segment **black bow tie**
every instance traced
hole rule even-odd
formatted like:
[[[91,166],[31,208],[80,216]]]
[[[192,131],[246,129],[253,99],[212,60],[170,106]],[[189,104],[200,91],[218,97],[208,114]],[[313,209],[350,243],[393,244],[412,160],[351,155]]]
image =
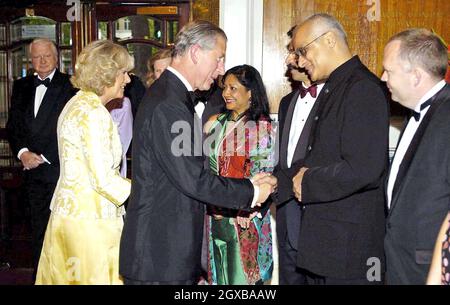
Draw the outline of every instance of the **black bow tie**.
[[[427,107],[431,105],[434,99],[435,98],[430,98],[430,99],[423,103],[420,107],[420,112],[412,111],[412,115],[414,118],[417,123],[420,119],[421,115],[421,111]]]
[[[205,103],[199,95],[194,91],[188,91],[187,93],[188,97],[194,106],[196,106],[199,102],[204,103]]]
[[[41,85],[45,85],[43,86],[47,87],[49,86],[51,81],[50,78],[47,78],[44,80],[39,79],[36,75],[36,77],[34,77],[34,86],[37,87]]]
[[[311,97],[316,98],[317,94],[317,86],[318,85],[314,84],[307,88],[301,86],[300,90],[300,94],[301,98],[304,98],[308,92],[310,93]]]

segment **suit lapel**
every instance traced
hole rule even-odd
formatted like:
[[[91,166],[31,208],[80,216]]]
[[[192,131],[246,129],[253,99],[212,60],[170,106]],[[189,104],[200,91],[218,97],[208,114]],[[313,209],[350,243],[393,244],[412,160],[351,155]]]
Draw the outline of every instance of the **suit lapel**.
[[[169,70],[167,70],[160,76],[166,78],[167,78],[167,82],[168,88],[167,90],[172,91],[178,96],[183,104],[185,104],[188,109],[192,114],[193,116],[195,113],[194,102],[189,92],[186,87],[183,83],[174,73]]]
[[[422,139],[432,118],[433,115],[439,107],[445,100],[441,95],[445,90],[449,86],[447,85],[435,95],[430,99],[434,99],[430,107],[422,121],[413,138],[410,144],[400,165],[399,169],[393,189],[392,194],[392,198],[390,212],[390,214],[395,207],[398,200],[398,197],[404,184],[409,169],[413,161]]]
[[[47,126],[48,118],[56,109],[58,101],[58,98],[61,93],[62,88],[61,83],[61,78],[60,73],[56,70],[52,80],[43,97],[43,99],[39,108],[36,116],[33,122],[33,133],[39,132],[40,129]]]
[[[280,149],[281,153],[281,167],[283,168],[287,168],[287,151],[289,142],[290,132],[292,122],[293,114],[297,100],[299,95],[299,91],[297,89],[297,91],[293,96],[289,104],[285,118],[283,127],[282,134],[283,135]]]
[[[316,113],[318,108],[319,102],[318,104],[316,100],[308,116],[302,131],[296,145],[292,161],[292,165],[293,164],[305,158],[307,148],[309,139],[310,137],[312,126],[315,121],[319,119],[316,117]]]
[[[32,75],[27,82],[25,87],[23,88],[25,93],[24,95],[24,99],[23,99],[27,104],[25,112],[25,121],[29,124],[31,124],[34,120],[35,119],[34,114],[34,104],[36,89],[34,85],[33,79]]]

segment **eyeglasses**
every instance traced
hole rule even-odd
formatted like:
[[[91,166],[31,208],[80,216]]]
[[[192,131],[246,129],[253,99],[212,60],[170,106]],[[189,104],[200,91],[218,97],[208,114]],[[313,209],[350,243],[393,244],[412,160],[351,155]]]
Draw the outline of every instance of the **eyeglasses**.
[[[317,37],[313,40],[304,46],[299,48],[295,50],[295,55],[298,56],[302,55],[301,56],[305,57],[307,53],[307,48],[313,43],[323,36],[328,33],[328,31],[324,33]]]

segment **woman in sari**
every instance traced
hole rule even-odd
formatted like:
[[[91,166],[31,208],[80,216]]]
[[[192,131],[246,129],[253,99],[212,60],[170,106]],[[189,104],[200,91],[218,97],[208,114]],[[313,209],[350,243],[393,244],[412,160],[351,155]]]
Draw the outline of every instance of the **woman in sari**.
[[[260,172],[272,172],[274,164],[274,141],[273,130],[269,114],[269,105],[267,95],[259,72],[253,67],[246,65],[241,65],[228,70],[224,76],[224,85],[223,96],[227,110],[210,118],[204,128],[209,135],[208,140],[214,140],[211,144],[209,153],[210,167],[215,174],[225,177],[238,178],[249,178]],[[267,203],[263,209],[248,214],[242,211],[222,209],[213,207],[209,209],[206,226],[209,241],[208,248],[208,283],[213,284],[259,284],[271,278],[272,270],[272,242],[270,226],[270,214]]]

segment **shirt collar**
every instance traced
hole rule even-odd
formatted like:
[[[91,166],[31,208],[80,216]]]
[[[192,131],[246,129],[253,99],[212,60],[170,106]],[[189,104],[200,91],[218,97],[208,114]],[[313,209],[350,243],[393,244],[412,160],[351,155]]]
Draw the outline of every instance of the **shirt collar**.
[[[421,111],[421,105],[428,100],[438,92],[444,87],[446,83],[445,80],[441,80],[435,85],[421,98],[419,102],[416,106],[414,110],[414,111],[419,112]]]
[[[167,67],[168,68],[166,69],[170,71],[176,76],[180,79],[187,89],[189,91],[194,91],[192,87],[188,81],[186,79],[181,73],[171,66]]]
[[[37,74],[38,79],[43,80],[47,79],[48,77],[50,80],[51,81],[56,71],[56,67],[47,77],[44,78],[46,79],[43,79]]]

